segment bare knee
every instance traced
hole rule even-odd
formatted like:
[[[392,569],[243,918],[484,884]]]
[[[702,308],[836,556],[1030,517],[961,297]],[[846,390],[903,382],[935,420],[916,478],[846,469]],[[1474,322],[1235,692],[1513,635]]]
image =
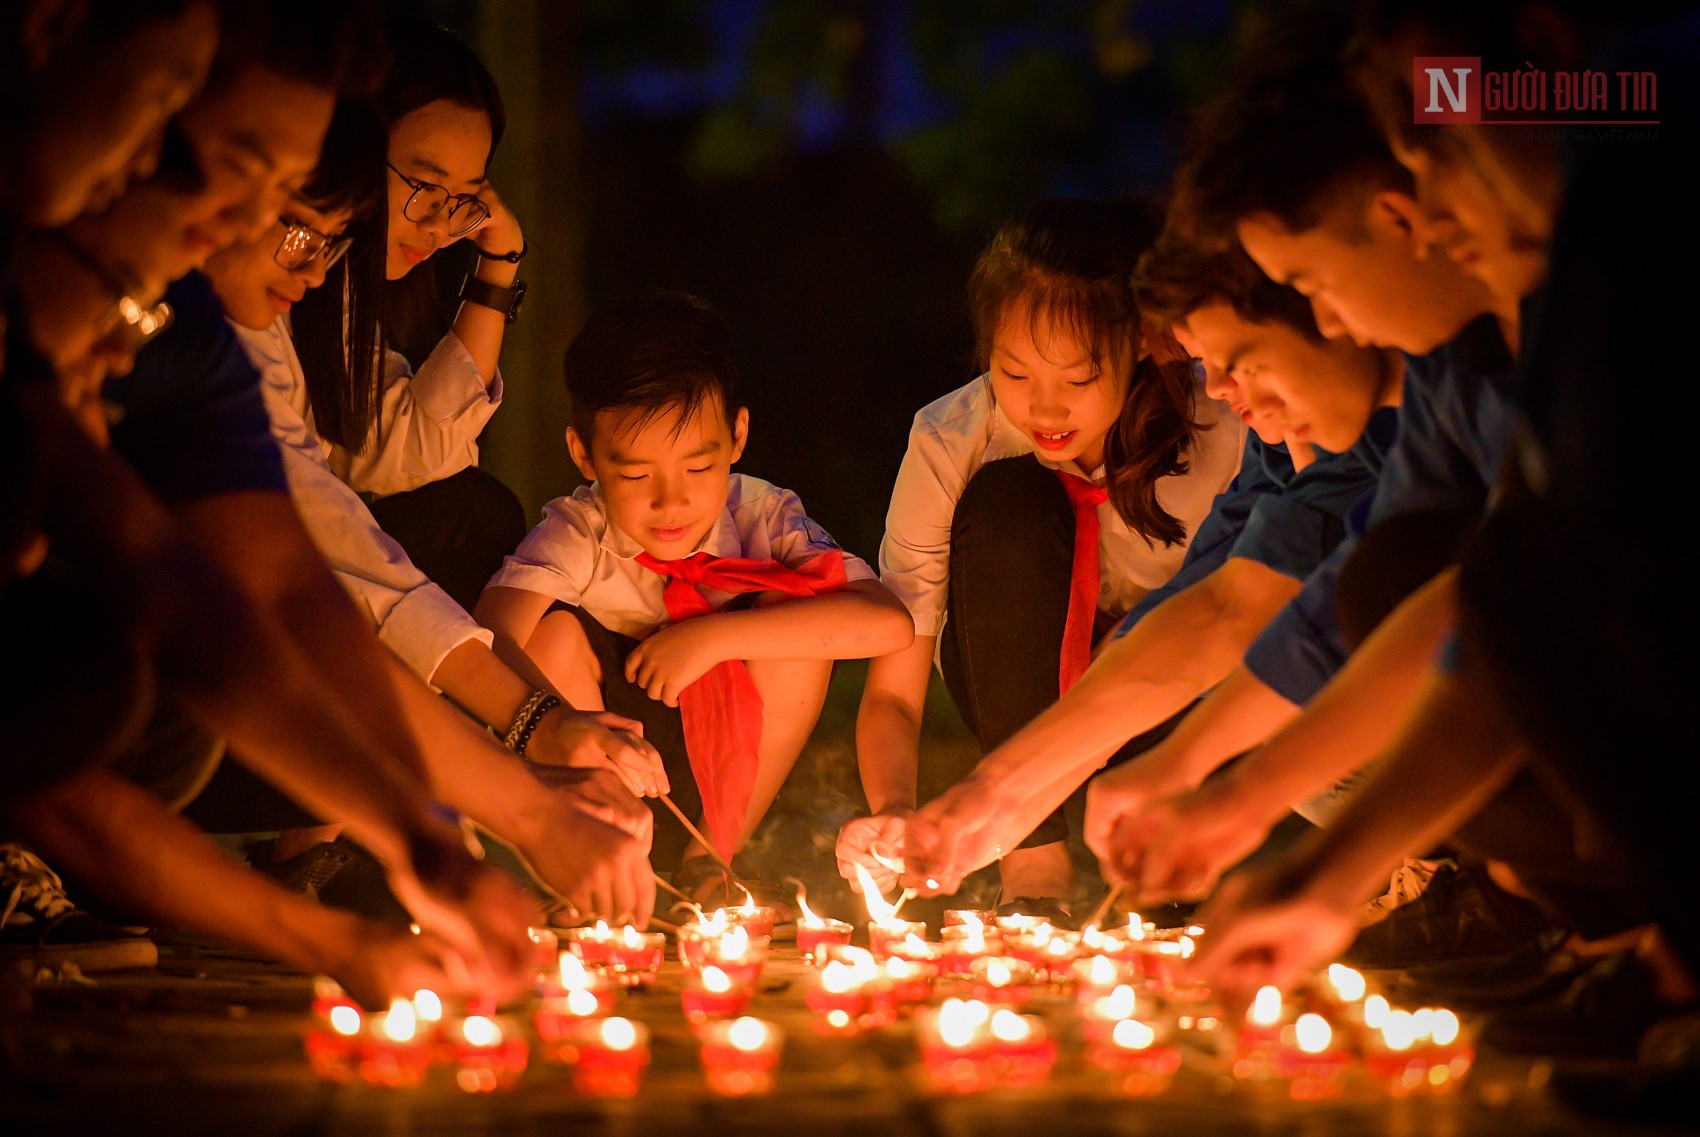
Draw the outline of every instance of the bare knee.
[[[601,662],[577,617],[572,612],[556,611],[544,616],[525,646],[525,651],[551,679],[563,679],[570,676],[600,686],[603,679]]]

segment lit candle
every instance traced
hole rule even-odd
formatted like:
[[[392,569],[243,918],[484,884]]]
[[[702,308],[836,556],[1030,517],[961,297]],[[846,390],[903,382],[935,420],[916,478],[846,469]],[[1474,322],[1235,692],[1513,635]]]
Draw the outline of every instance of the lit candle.
[[[528,1046],[513,1020],[473,1015],[451,1025],[448,1031],[449,1051],[456,1065],[456,1083],[466,1092],[489,1092],[511,1086],[527,1066]]]
[[[711,1023],[703,1029],[700,1056],[707,1084],[714,1093],[726,1096],[745,1096],[771,1092],[784,1034],[777,1026],[752,1017],[741,1017],[731,1021]]]
[[[688,1020],[694,1025],[699,1026],[712,1019],[734,1017],[742,1013],[753,995],[748,984],[737,984],[720,966],[709,964],[693,976],[691,981],[681,990],[681,1006]]]
[[[989,957],[974,961],[968,968],[968,978],[974,998],[1001,1005],[1022,1005],[1031,998],[1034,969],[1021,960],[1005,957]]]
[[[759,980],[770,951],[770,940],[766,937],[757,938],[749,936],[743,927],[734,926],[716,940],[705,942],[701,955],[703,966],[716,966],[726,973],[736,986],[754,986]]]
[[[350,1080],[354,1072],[358,1041],[362,1027],[362,1014],[352,1002],[328,1003],[309,1028],[305,1040],[305,1048],[310,1067],[317,1077],[341,1083]]]
[[[434,1042],[421,1034],[414,1005],[407,999],[395,998],[388,1011],[370,1017],[356,1049],[357,1068],[361,1078],[370,1084],[395,1087],[417,1085],[424,1080],[433,1058]]]
[[[994,1041],[994,1069],[998,1085],[1014,1087],[1038,1085],[1047,1078],[1056,1056],[1056,1046],[1049,1038],[1040,1020],[1004,1008],[992,1012],[988,1027]]]
[[[850,944],[854,926],[846,922],[822,917],[813,912],[807,904],[805,894],[800,891],[797,898],[799,913],[797,928],[797,947],[800,954],[810,962],[819,966],[825,962],[823,948],[830,946],[841,946]]]
[[[528,932],[533,948],[532,970],[538,973],[547,973],[555,967],[559,950],[559,937],[554,930],[544,927],[531,927]]]
[[[940,936],[944,950],[940,960],[941,973],[953,976],[965,976],[971,963],[986,956],[1002,954],[1002,937],[994,928],[990,930],[975,912],[961,910],[962,923],[941,928]]]
[[[1097,1066],[1120,1076],[1122,1091],[1132,1096],[1151,1096],[1167,1088],[1181,1064],[1181,1054],[1177,1046],[1163,1040],[1155,1027],[1138,1019],[1126,1018],[1116,1024],[1108,1036],[1092,1049],[1092,1059]]]
[[[653,981],[661,966],[665,956],[665,935],[661,933],[646,933],[628,925],[613,936],[609,945],[609,962],[616,981],[625,986],[636,986]]]
[[[559,1057],[559,1044],[566,1040],[572,1025],[583,1020],[603,1017],[612,1013],[616,998],[616,989],[604,976],[590,972],[578,957],[569,952],[562,952],[559,957],[559,967],[553,983],[547,987],[534,1016],[535,1025],[539,1035],[549,1048],[546,1052],[553,1057]]]
[[[995,910],[977,909],[948,909],[944,911],[942,927],[950,927],[976,925],[983,928],[988,925],[994,924],[997,918]]]
[[[890,944],[904,940],[911,935],[925,938],[926,928],[924,923],[903,920],[898,917],[899,903],[886,902],[871,875],[863,865],[856,866],[864,901],[870,917],[868,928],[870,949],[878,959],[890,954]]]
[[[1131,985],[1121,985],[1113,988],[1104,995],[1085,1004],[1082,1009],[1084,1023],[1083,1032],[1088,1042],[1102,1042],[1108,1039],[1119,1022],[1132,1018],[1137,1009],[1137,998],[1135,990]]]
[[[819,974],[817,984],[805,994],[805,1005],[821,1016],[816,1027],[827,1034],[850,1034],[859,1029],[870,1006],[870,985],[878,976],[877,969],[871,965],[865,970],[850,963],[834,960],[826,964]]]
[[[1314,1101],[1331,1095],[1338,1091],[1340,1075],[1350,1061],[1349,1054],[1334,1045],[1334,1033],[1328,1021],[1318,1013],[1303,1013],[1283,1034],[1284,1041],[1290,1032],[1290,1044],[1283,1047],[1277,1059],[1276,1075],[1292,1079],[1290,1093],[1295,1100]]]
[[[995,1047],[990,1031],[991,1009],[983,1002],[947,999],[938,1009],[920,1015],[915,1035],[928,1076],[937,1089],[956,1092],[975,1092],[992,1084],[994,1076],[992,1065]]]
[[[1265,986],[1258,991],[1239,1029],[1237,1043],[1237,1055],[1233,1070],[1236,1078],[1267,1078],[1273,1073],[1276,1059],[1281,1046],[1281,1029],[1286,1013],[1280,991],[1272,986]]]
[[[635,1095],[650,1060],[648,1028],[619,1016],[605,1019],[585,1021],[575,1025],[566,1052],[569,1061],[574,1063],[573,1085],[579,1092],[588,1096],[631,1097]]]
[[[1075,960],[1071,967],[1077,998],[1081,1004],[1089,1004],[1119,986],[1132,984],[1136,978],[1135,970],[1131,964],[1101,954]]]
[[[605,921],[598,920],[595,926],[567,929],[559,933],[558,939],[562,941],[589,966],[601,966],[609,964],[611,945],[615,936]]]
[[[932,992],[932,979],[937,973],[937,965],[894,956],[879,964],[882,982],[876,990],[876,1003],[883,999],[892,1016],[908,1014],[916,1007],[927,1002]]]
[[[732,924],[745,928],[751,937],[771,937],[778,915],[777,910],[771,906],[757,904],[752,894],[747,887],[740,885],[745,893],[745,900],[742,905],[724,910]]]
[[[1458,1015],[1446,1009],[1424,1008],[1414,1013],[1390,1009],[1370,1032],[1366,1050],[1366,1070],[1384,1083],[1394,1096],[1451,1092],[1468,1073],[1474,1060],[1474,1049],[1464,1038]]]

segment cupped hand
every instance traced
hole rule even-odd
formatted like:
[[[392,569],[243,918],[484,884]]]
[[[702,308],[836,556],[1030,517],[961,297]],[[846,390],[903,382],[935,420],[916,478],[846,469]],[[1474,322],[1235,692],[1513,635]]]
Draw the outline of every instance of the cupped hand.
[[[637,646],[628,656],[625,673],[628,680],[644,689],[649,697],[675,708],[682,692],[716,665],[727,658],[719,647],[719,637],[712,617],[700,617],[668,625],[653,634]]]
[[[1083,835],[1087,848],[1098,858],[1104,878],[1113,883],[1131,883],[1119,867],[1122,858],[1117,838],[1156,801],[1182,791],[1185,787],[1169,777],[1148,757],[1139,758],[1094,778],[1088,783]]]
[[[544,828],[537,837],[517,849],[537,878],[569,905],[574,916],[585,919],[603,919],[613,924],[648,925],[655,906],[655,880],[649,859],[649,843],[563,802],[555,821]]]
[[[616,771],[609,768],[578,768],[533,766],[534,774],[570,807],[622,831],[648,848],[653,836],[654,815],[639,797],[635,796]]]
[[[395,998],[410,998],[423,988],[445,997],[480,995],[472,970],[452,947],[433,934],[419,933],[354,916],[352,930],[341,938],[345,941],[339,962],[331,966],[330,974],[357,1003],[370,1010],[382,1010]]]
[[[1201,898],[1210,892],[1222,875],[1257,849],[1267,837],[1274,820],[1246,807],[1224,780],[1189,794],[1152,803],[1139,816],[1128,819],[1112,838],[1113,871],[1147,903]]]
[[[907,820],[914,811],[906,807],[890,807],[873,816],[853,819],[840,828],[836,849],[839,873],[860,893],[860,880],[856,867],[865,868],[883,894],[898,883],[898,871],[878,858],[902,857],[905,853]]]
[[[417,838],[410,844],[410,859],[385,865],[392,892],[423,928],[442,938],[463,960],[475,980],[492,991],[517,991],[525,982],[530,950],[529,932],[539,908],[504,872],[474,859],[457,832],[455,838]]]

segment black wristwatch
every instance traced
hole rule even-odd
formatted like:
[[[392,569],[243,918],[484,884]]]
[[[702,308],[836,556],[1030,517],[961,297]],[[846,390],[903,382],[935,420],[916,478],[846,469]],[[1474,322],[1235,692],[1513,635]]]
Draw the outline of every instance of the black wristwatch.
[[[503,313],[509,325],[515,322],[519,314],[527,289],[526,281],[516,279],[512,287],[500,287],[469,274],[464,280],[458,296],[461,301],[473,303]]]
[[[522,247],[518,251],[506,253],[494,253],[479,249],[478,256],[483,259],[499,261],[514,264],[519,264],[528,251],[528,243],[522,241]]]

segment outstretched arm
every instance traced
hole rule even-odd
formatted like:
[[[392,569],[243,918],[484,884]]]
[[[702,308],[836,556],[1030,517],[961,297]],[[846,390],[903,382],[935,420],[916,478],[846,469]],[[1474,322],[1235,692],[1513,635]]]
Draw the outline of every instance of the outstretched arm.
[[[882,889],[890,889],[897,875],[873,857],[876,844],[883,855],[903,849],[906,819],[914,811],[917,795],[920,735],[936,640],[935,636],[919,636],[904,650],[871,660],[858,715],[856,733],[858,763],[863,786],[872,816],[850,820],[839,832],[836,854],[840,873],[854,884],[857,864],[868,870]]]

